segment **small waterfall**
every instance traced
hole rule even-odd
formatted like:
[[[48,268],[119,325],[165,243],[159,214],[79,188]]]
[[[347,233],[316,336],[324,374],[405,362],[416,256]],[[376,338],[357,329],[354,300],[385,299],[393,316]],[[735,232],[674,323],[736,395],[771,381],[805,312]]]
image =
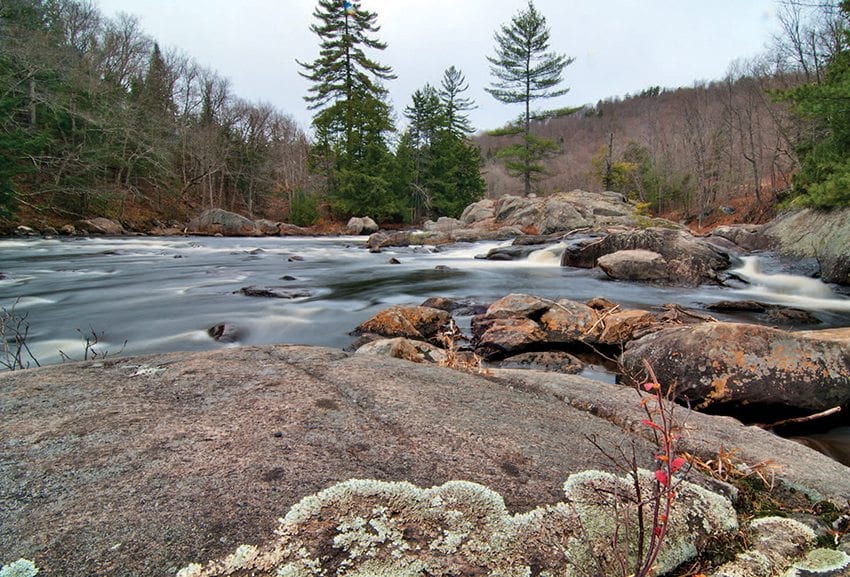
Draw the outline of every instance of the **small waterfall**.
[[[566,247],[566,243],[562,242],[533,252],[527,257],[527,262],[539,265],[545,265],[560,266],[562,256]]]
[[[772,297],[782,300],[792,299],[798,306],[804,306],[808,300],[812,308],[823,306],[824,302],[834,300],[838,303],[847,303],[847,301],[834,293],[831,288],[820,280],[803,276],[790,274],[771,274],[762,272],[761,263],[757,256],[743,257],[743,265],[730,272],[752,285],[756,292],[768,298]]]

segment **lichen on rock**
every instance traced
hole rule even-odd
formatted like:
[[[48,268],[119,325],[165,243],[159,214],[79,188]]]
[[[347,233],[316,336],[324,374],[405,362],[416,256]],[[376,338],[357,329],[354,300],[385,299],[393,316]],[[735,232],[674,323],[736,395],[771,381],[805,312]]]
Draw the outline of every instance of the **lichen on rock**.
[[[179,573],[184,577],[201,577],[250,574],[256,576],[373,575],[500,575],[506,577],[523,577],[532,574],[532,566],[538,574],[579,575],[589,562],[606,572],[634,551],[638,529],[632,504],[635,484],[629,479],[598,471],[587,471],[570,476],[564,486],[566,498],[563,502],[512,515],[499,494],[482,485],[465,481],[452,481],[425,490],[409,483],[350,479],[301,500],[280,521],[275,540],[259,548],[242,545],[232,556],[208,563],[200,572],[195,564]],[[658,572],[675,567],[696,555],[698,547],[710,538],[737,529],[737,516],[727,499],[685,481],[677,487],[677,504],[669,520],[668,538],[658,562]],[[619,531],[621,543],[631,544],[631,551],[620,552],[612,550],[612,536]],[[640,470],[640,486],[652,492],[652,473]]]

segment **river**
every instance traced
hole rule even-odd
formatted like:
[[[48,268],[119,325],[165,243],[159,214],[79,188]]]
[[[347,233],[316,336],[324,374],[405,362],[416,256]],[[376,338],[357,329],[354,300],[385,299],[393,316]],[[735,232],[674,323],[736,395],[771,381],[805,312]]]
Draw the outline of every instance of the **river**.
[[[61,362],[63,355],[77,360],[85,355],[85,336],[98,335],[97,351],[127,354],[203,350],[237,345],[214,341],[206,331],[217,323],[229,323],[238,329],[240,344],[294,343],[344,348],[353,340],[348,332],[380,310],[395,304],[418,304],[432,296],[471,299],[485,304],[512,292],[581,300],[601,295],[626,307],[653,308],[669,302],[696,308],[722,300],[754,299],[808,309],[827,326],[850,326],[850,300],[820,282],[784,273],[778,259],[748,260],[740,263],[739,275],[752,283],[726,287],[706,286],[687,288],[609,281],[600,272],[560,267],[557,249],[534,254],[524,261],[493,261],[474,258],[501,244],[496,242],[435,247],[407,247],[374,254],[364,248],[365,237],[247,238],[178,237],[0,238],[0,306],[23,317],[28,327],[27,341],[34,356],[42,364]],[[238,292],[248,285],[309,292],[309,296],[291,299],[249,297]],[[590,371],[590,377],[611,378],[602,371]]]

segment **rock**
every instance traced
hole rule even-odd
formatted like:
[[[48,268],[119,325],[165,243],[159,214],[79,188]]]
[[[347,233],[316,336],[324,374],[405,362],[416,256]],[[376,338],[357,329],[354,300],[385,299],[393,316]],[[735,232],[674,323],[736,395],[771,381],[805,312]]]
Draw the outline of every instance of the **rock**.
[[[243,216],[221,209],[216,208],[207,210],[189,222],[188,227],[189,232],[195,233],[228,236],[262,236],[262,232],[255,222]]]
[[[820,277],[825,282],[838,283],[846,285],[850,283],[850,207],[828,211],[805,209],[781,215],[763,229],[764,234],[777,244],[778,249],[782,254],[796,258],[816,257],[820,265]]]
[[[116,235],[123,235],[125,232],[122,226],[116,222],[107,218],[98,217],[90,219],[82,220],[75,223],[76,230],[89,234]]]
[[[377,314],[358,326],[355,330],[355,334],[371,333],[388,337],[403,337],[411,339],[436,342],[439,335],[446,327],[451,317],[446,311],[422,306],[394,306]]]
[[[579,373],[584,369],[584,365],[579,359],[568,353],[560,351],[545,351],[543,352],[530,352],[512,356],[506,358],[499,363],[500,368],[511,369],[526,369],[555,372],[565,374],[575,374]]]
[[[255,221],[256,228],[257,227],[263,235],[270,236],[275,236],[280,235],[280,227],[282,223],[273,221],[266,219],[259,219]]]
[[[748,405],[780,407],[815,412],[850,403],[850,349],[838,342],[798,336],[794,333],[756,325],[725,323],[705,323],[686,327],[665,329],[628,344],[621,358],[627,375],[642,373],[644,360],[648,361],[662,385],[674,388],[678,398],[687,399],[696,409],[723,407],[741,409]]]
[[[658,321],[653,314],[647,311],[635,310],[618,310],[602,316],[601,320],[602,330],[595,342],[602,345],[623,345],[646,334],[660,329]]]
[[[495,201],[491,199],[484,199],[466,207],[459,220],[464,223],[473,225],[482,221],[491,220],[495,218]]]
[[[525,351],[530,347],[544,343],[546,339],[546,334],[535,321],[527,318],[488,318],[474,317],[473,322],[473,328],[475,352],[485,359],[492,359],[506,356]]]
[[[346,226],[346,233],[354,235],[369,235],[378,232],[379,227],[375,221],[367,216],[365,217],[354,217],[350,218]]]
[[[42,234],[49,236],[57,236],[59,233],[54,227],[50,226],[45,226],[42,230]]]
[[[444,363],[446,359],[446,352],[430,343],[400,337],[391,339],[380,339],[374,340],[358,348],[355,354],[368,354],[388,356],[418,363]]]
[[[278,234],[281,236],[310,236],[316,233],[310,229],[298,226],[292,224],[284,223],[279,223],[278,228]]]
[[[656,252],[640,249],[633,250],[623,250],[601,256],[597,259],[597,264],[609,277],[620,280],[641,281],[663,281],[669,278],[667,261],[661,255]]]
[[[387,262],[388,264],[395,265],[401,264],[401,261],[398,259],[394,257],[391,257]]]
[[[450,233],[456,230],[464,227],[464,223],[457,219],[443,216],[438,218],[436,222],[429,220],[424,223],[423,227],[425,231],[432,232]]]
[[[657,449],[647,428],[640,424],[645,415],[633,389],[570,375],[496,370],[486,377],[371,355],[349,355],[339,350],[294,346],[264,346],[98,360],[0,374],[0,437],[3,441],[0,481],[0,549],[6,562],[23,557],[36,560],[46,574],[66,577],[166,575],[195,561],[227,556],[241,543],[260,544],[269,539],[279,517],[301,501],[301,512],[329,501],[310,497],[349,479],[408,482],[417,487],[439,487],[458,478],[490,489],[466,493],[455,483],[431,493],[458,512],[440,518],[444,521],[468,519],[456,503],[468,502],[464,496],[498,494],[500,498],[477,501],[485,510],[501,501],[524,532],[503,542],[529,553],[517,561],[532,564],[537,543],[552,543],[558,532],[532,532],[563,512],[565,473],[596,469],[614,472],[615,466],[585,439],[592,436],[615,446],[635,446],[640,466],[650,467]],[[716,458],[718,447],[738,448],[738,462],[754,464],[771,459],[778,467],[776,482],[841,503],[850,492],[850,470],[808,448],[728,418],[690,412],[681,448],[704,459]],[[702,513],[682,496],[679,512],[699,527]],[[599,478],[587,473],[571,481],[571,496],[580,495],[584,480]],[[542,562],[553,562],[553,553],[564,549],[540,549]],[[377,502],[362,514],[381,516]],[[346,511],[327,509],[333,520]],[[609,543],[611,533],[599,532],[598,537]]]
[[[736,556],[735,560],[724,564],[711,574],[711,577],[757,577],[777,575],[790,575],[786,571],[792,563],[801,557],[815,540],[815,534],[809,527],[791,519],[776,517],[764,517],[751,520],[746,531],[747,537],[746,542],[750,544],[750,548]]]
[[[601,331],[598,312],[587,305],[566,299],[562,299],[549,308],[540,318],[541,327],[546,331],[547,340],[552,343],[567,343],[582,342],[595,343]]]
[[[308,289],[294,289],[283,287],[263,287],[250,286],[242,288],[237,292],[246,296],[255,297],[288,299],[305,298],[311,296],[311,291]]]
[[[15,235],[23,237],[32,236],[38,236],[39,233],[34,229],[28,226],[20,225],[15,228]]]
[[[750,300],[743,301],[719,301],[706,306],[708,310],[723,312],[728,314],[743,313],[755,313],[751,316],[758,316],[764,314],[764,320],[773,325],[784,325],[795,327],[805,324],[820,324],[820,320],[808,311]]]
[[[489,318],[528,317],[534,317],[538,318],[551,307],[552,301],[546,300],[535,296],[523,294],[518,294],[514,293],[506,296],[496,301],[489,306],[485,314]]]
[[[483,258],[489,260],[503,261],[524,260],[532,253],[553,245],[533,245],[521,244],[502,247],[497,247],[490,250]]]
[[[621,515],[638,515],[636,507],[627,503],[637,492],[631,481],[605,472],[589,471],[571,475],[564,484],[565,500],[550,507],[539,507],[527,513],[510,514],[501,495],[485,486],[465,481],[454,481],[424,490],[409,483],[351,480],[327,489],[296,504],[280,522],[273,538],[260,548],[243,545],[225,559],[187,569],[193,577],[208,577],[241,574],[263,577],[336,573],[334,568],[341,564],[357,575],[423,575],[442,577],[461,575],[575,575],[592,564],[600,574],[613,575],[618,570],[621,551],[613,552],[610,535],[620,533],[624,543],[637,542],[637,522],[626,528],[612,505],[612,495],[621,495]],[[685,481],[677,492],[683,506],[670,512],[667,524],[667,545],[657,557],[655,568],[661,574],[697,556],[698,550],[719,536],[728,535],[738,528],[736,513],[727,500]],[[642,495],[652,491],[653,474],[644,470],[639,473]],[[334,557],[321,554],[332,549]]]
[[[746,251],[758,251],[771,249],[775,243],[771,238],[764,234],[764,225],[742,224],[722,226],[717,227],[712,230],[709,238],[721,238],[729,241],[738,247]]]
[[[729,256],[715,247],[683,230],[664,228],[637,229],[611,233],[601,240],[589,239],[585,242],[566,247],[561,260],[562,266],[589,268],[596,266],[600,257],[620,251],[640,249],[660,254],[668,262],[667,277],[670,283],[691,286],[709,282],[718,282],[718,272],[727,269],[730,263]]]
[[[76,228],[72,224],[67,224],[60,227],[59,234],[67,236],[72,236],[77,234]]]
[[[231,343],[238,342],[243,332],[236,326],[230,323],[219,323],[207,329],[207,332],[210,337],[219,342]]]

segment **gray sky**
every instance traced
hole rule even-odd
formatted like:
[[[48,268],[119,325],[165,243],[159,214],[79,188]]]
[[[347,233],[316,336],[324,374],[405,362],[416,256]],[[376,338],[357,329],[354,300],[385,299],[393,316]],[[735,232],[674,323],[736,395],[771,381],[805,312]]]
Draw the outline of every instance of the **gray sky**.
[[[731,61],[760,54],[777,28],[774,0],[535,0],[535,5],[546,18],[551,30],[551,49],[577,59],[565,70],[564,79],[571,92],[560,98],[540,103],[542,109],[595,103],[600,99],[634,93],[651,86],[673,87],[690,86],[696,81],[722,79]],[[248,100],[270,102],[309,129],[311,115],[303,100],[309,84],[299,76],[295,60],[312,61],[318,56],[318,38],[308,30],[316,2],[308,0],[98,0],[102,10],[109,17],[124,12],[138,16],[145,31],[165,47],[178,48],[232,81],[235,94]],[[399,79],[388,84],[396,114],[400,116],[413,91],[427,83],[438,85],[445,69],[452,64],[464,73],[470,85],[469,94],[480,107],[469,116],[477,129],[492,129],[519,116],[520,106],[500,104],[483,90],[490,83],[489,66],[484,57],[493,54],[495,30],[528,4],[523,0],[360,0],[363,8],[378,13],[379,39],[389,44],[385,51],[373,55],[380,63],[392,66]]]

